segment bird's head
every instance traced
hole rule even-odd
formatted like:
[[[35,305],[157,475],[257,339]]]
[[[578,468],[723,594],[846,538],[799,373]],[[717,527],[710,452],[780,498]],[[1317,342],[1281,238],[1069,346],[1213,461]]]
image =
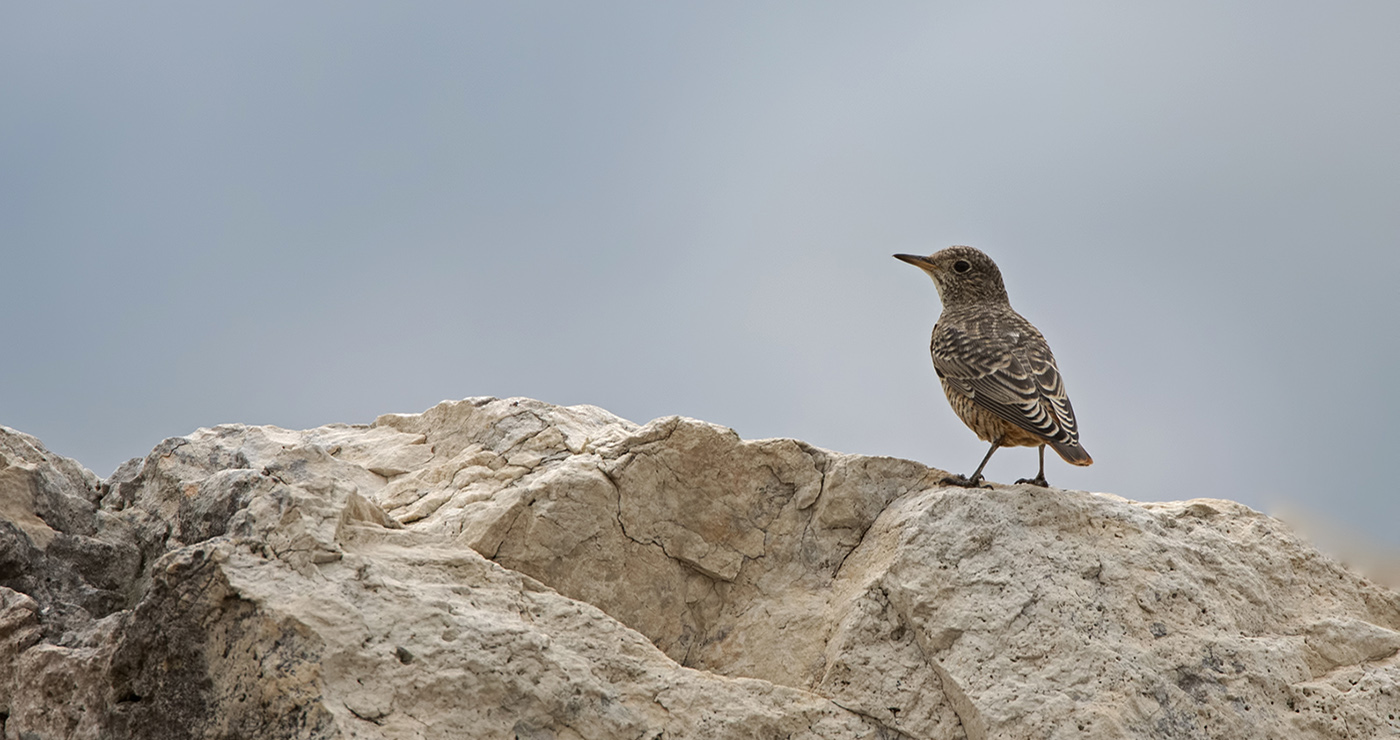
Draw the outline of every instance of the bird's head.
[[[1006,301],[1007,297],[1000,271],[991,258],[979,250],[968,246],[953,246],[934,253],[926,257],[906,254],[895,254],[896,258],[920,268],[933,279],[945,308],[954,305],[993,301]]]

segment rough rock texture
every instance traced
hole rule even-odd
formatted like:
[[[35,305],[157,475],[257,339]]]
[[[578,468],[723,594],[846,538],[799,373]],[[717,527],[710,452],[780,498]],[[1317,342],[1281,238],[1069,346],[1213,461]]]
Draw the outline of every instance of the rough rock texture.
[[[937,485],[944,473],[908,461],[837,454],[788,439],[742,441],[728,429],[673,416],[640,427],[593,407],[556,407],[530,400],[474,398],[360,425],[301,430],[224,425],[166,441],[104,482],[25,435],[0,428],[0,717],[4,738],[643,738],[1036,738],[1369,738],[1400,735],[1400,597],[1342,569],[1268,517],[1221,499],[1145,505],[1109,495],[1018,486],[968,490]]]

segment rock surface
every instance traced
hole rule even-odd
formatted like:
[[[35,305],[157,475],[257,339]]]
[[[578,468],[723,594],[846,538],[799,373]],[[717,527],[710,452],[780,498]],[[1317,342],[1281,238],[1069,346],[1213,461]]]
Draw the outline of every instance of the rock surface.
[[[971,490],[939,486],[944,473],[904,460],[838,454],[786,439],[743,441],[728,429],[676,416],[638,426],[594,407],[557,407],[526,399],[473,398],[357,426],[335,425],[300,432],[230,424],[171,439],[103,481],[24,434],[0,428],[0,720],[6,740],[64,738],[917,738],[931,740],[1002,738],[1369,738],[1400,735],[1400,596],[1341,568],[1266,516],[1226,500],[1138,503],[1110,495],[1019,486]]]

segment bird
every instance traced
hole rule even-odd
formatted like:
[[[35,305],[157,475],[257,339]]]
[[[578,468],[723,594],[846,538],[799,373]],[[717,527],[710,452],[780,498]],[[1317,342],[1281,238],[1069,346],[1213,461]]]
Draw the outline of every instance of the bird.
[[[1076,417],[1052,352],[1040,331],[1011,307],[999,268],[987,254],[970,246],[953,246],[926,256],[897,254],[893,257],[920,268],[934,280],[943,308],[933,330],[930,347],[935,371],[953,411],[980,439],[992,445],[972,476],[953,475],[943,482],[970,488],[981,485],[985,465],[999,447],[1038,446],[1039,468],[1036,476],[1015,481],[1045,487],[1045,446],[1051,446],[1068,464],[1090,466],[1094,460],[1080,443]]]

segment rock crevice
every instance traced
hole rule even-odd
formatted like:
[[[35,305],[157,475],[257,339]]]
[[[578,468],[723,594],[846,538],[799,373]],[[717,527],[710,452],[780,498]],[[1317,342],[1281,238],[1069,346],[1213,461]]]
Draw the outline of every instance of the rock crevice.
[[[618,738],[1272,738],[1322,739],[1400,735],[1400,597],[1342,569],[1269,518],[1224,499],[1142,504],[1106,494],[1006,485],[975,491],[938,485],[946,473],[905,460],[838,454],[789,439],[743,440],[727,428],[674,416],[639,426],[592,406],[558,407],[526,399],[471,398],[361,424],[298,431],[227,424],[163,442],[104,481],[17,431],[0,429],[0,724],[5,738]]]

